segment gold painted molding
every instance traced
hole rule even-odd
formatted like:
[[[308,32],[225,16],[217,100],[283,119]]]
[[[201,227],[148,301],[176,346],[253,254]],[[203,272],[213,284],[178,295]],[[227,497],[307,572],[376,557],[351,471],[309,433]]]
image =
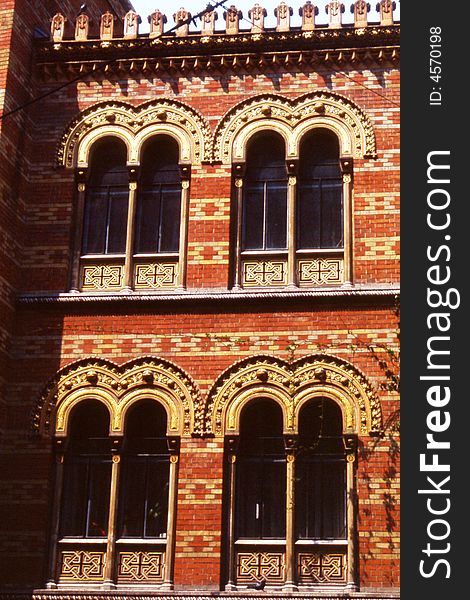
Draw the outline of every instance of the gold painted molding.
[[[288,159],[298,159],[301,138],[312,128],[320,127],[332,130],[339,138],[341,155],[359,158],[375,158],[377,153],[375,136],[370,119],[362,109],[345,96],[327,91],[316,91],[299,97],[293,100],[276,94],[264,94],[242,101],[228,111],[218,124],[214,136],[214,160],[227,164],[245,160],[247,140],[258,131],[267,130],[278,132],[285,140]]]
[[[102,102],[94,105],[83,111],[70,123],[62,136],[57,149],[57,164],[70,168],[75,166],[83,168],[87,166],[91,146],[99,139],[106,136],[118,137],[126,143],[128,164],[139,164],[142,145],[150,137],[160,134],[166,134],[176,139],[180,148],[180,161],[184,163],[200,164],[203,160],[210,160],[212,137],[209,126],[203,117],[193,108],[178,101],[163,98],[156,101],[147,102],[137,107],[123,102]]]
[[[179,367],[169,361],[155,357],[147,356],[123,364],[119,366],[110,361],[97,358],[86,358],[61,369],[48,385],[40,398],[33,415],[33,429],[43,434],[54,433],[57,437],[67,436],[70,412],[77,403],[87,399],[95,399],[105,403],[110,414],[110,434],[122,435],[127,409],[136,402],[143,399],[153,399],[163,405],[168,416],[167,435],[190,436],[194,429],[195,412],[200,410],[199,389],[190,377]]]
[[[365,377],[358,369],[342,359],[328,355],[310,355],[291,363],[269,356],[256,356],[235,363],[220,376],[209,392],[204,413],[204,430],[218,436],[227,435],[237,435],[239,431],[240,415],[247,402],[257,397],[270,398],[279,404],[283,413],[283,426],[285,434],[296,434],[298,430],[298,416],[303,405],[312,398],[321,396],[330,398],[340,406],[343,417],[343,431],[364,435],[381,432],[382,423],[382,413],[379,399]]]

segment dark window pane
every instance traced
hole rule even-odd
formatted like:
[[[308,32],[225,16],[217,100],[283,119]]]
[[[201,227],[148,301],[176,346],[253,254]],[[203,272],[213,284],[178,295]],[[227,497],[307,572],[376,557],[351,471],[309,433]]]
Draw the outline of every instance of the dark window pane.
[[[62,497],[61,524],[61,535],[79,537],[83,536],[86,522],[87,506],[88,466],[86,462],[77,462],[69,461],[68,456],[64,465],[64,484]]]
[[[109,414],[107,409],[102,403],[95,401],[87,401],[77,406],[71,416],[69,447],[65,458],[60,531],[63,536],[90,537],[101,537],[107,534],[111,473],[110,444],[108,435],[109,427]]]
[[[181,212],[181,178],[179,166],[179,149],[176,141],[168,137],[158,136],[144,147],[137,207],[137,224],[135,253],[178,252]]]
[[[99,462],[90,460],[89,468],[88,509],[87,537],[101,537],[107,535],[110,494],[111,470],[111,461]]]
[[[120,504],[121,521],[121,536],[126,537],[143,537],[143,532],[144,514],[146,495],[146,463],[129,457],[124,461],[121,480],[121,487],[123,491]]]
[[[166,537],[168,512],[169,465],[169,461],[148,462],[147,498],[145,517],[145,537]]]
[[[260,183],[250,183],[245,192],[243,226],[243,236],[242,250],[254,250],[263,249],[264,229],[264,184]]]
[[[327,130],[319,129],[308,135],[301,143],[298,184],[297,189],[297,245],[298,249],[321,248],[341,248],[343,244],[343,213],[342,182],[339,158],[339,145],[337,137]]]
[[[284,182],[271,182],[267,185],[266,196],[266,230],[265,249],[285,249],[287,246],[287,184]]]
[[[254,139],[249,145],[247,153],[247,164],[244,189],[243,203],[242,250],[252,250],[285,249],[287,244],[287,174],[285,162],[285,148],[283,140],[277,135],[263,134]]]
[[[109,197],[108,233],[106,253],[124,253],[126,245],[127,213],[128,214],[128,188],[110,188]]]
[[[84,224],[84,231],[83,254],[96,254],[105,252],[106,242],[107,217],[108,209],[108,196],[107,189],[99,188],[91,188],[88,193],[85,205]]]
[[[94,254],[123,253],[125,248],[128,202],[128,176],[126,164],[126,148],[120,140],[110,138],[94,143],[91,156],[89,179],[85,201],[83,243],[83,254]]]
[[[318,225],[321,221],[321,200],[320,186],[312,182],[311,184],[305,183],[299,183],[297,193],[297,225],[298,247],[300,249],[317,248],[321,247],[321,240],[320,236],[321,230]]]
[[[299,445],[296,463],[296,538],[301,539],[346,539],[346,466],[342,436],[342,421],[340,408],[332,401],[323,398],[312,400],[302,408],[299,421]]]
[[[321,225],[322,237],[322,247],[329,248],[343,247],[343,216],[341,196],[342,194],[342,184],[337,181],[326,180],[322,182],[322,221]]]
[[[285,504],[286,482],[286,464],[282,433],[282,416],[280,408],[273,401],[261,400],[249,405],[242,413],[239,455],[237,466],[236,507],[236,531],[239,538],[271,539],[285,537]]]
[[[163,407],[155,401],[144,401],[132,408],[126,419],[126,431],[122,475],[120,485],[121,489],[119,510],[120,536],[127,537],[149,538],[154,537],[166,537],[168,508],[169,466],[169,454],[166,436],[166,413]]]
[[[156,233],[156,224],[160,222],[160,202],[156,197],[160,194],[159,189],[144,187],[140,192],[137,213],[136,253],[156,253],[158,249],[157,245],[158,241]]]
[[[181,192],[179,188],[166,186],[162,189],[161,204],[160,243],[160,252],[178,252],[179,248],[180,221],[181,207]]]

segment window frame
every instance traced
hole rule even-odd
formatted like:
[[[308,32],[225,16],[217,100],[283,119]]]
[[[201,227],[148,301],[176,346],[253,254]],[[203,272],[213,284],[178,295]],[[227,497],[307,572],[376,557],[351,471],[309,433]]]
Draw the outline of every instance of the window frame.
[[[93,149],[103,140],[115,140],[119,144],[126,144],[118,134],[107,132],[93,140],[89,151],[88,164],[77,169],[75,175],[77,195],[75,206],[74,222],[76,222],[70,271],[70,291],[74,293],[81,292],[126,292],[150,291],[154,289],[185,289],[187,268],[187,223],[189,211],[189,191],[191,171],[191,164],[181,159],[181,141],[169,132],[157,130],[141,142],[138,155],[140,159],[135,162],[130,162],[128,148],[126,167],[128,172],[127,203],[127,214],[124,252],[85,253],[85,236],[87,195],[90,188],[89,174],[93,166]],[[178,247],[176,251],[136,252],[136,238],[138,223],[137,213],[139,189],[141,185],[141,169],[142,155],[147,144],[156,141],[159,137],[168,139],[178,147],[178,161],[180,202],[179,206]],[[147,274],[140,278],[141,271]],[[86,275],[91,272],[90,280]]]
[[[338,164],[341,178],[342,236],[342,247],[298,248],[298,207],[300,187],[299,172],[299,162],[302,156],[289,156],[291,140],[286,140],[281,131],[275,133],[284,140],[286,150],[285,161],[287,173],[287,249],[270,249],[248,250],[244,248],[244,204],[249,155],[249,145],[254,136],[267,136],[273,133],[271,129],[258,128],[247,138],[243,161],[233,163],[232,169],[234,213],[235,217],[233,263],[233,289],[239,289],[253,287],[287,287],[291,289],[302,287],[317,287],[321,285],[341,285],[347,287],[353,285],[352,252],[353,248],[352,233],[352,182],[353,164],[352,157],[341,155],[341,142],[338,132],[323,124],[299,132],[298,153],[303,141],[316,130],[325,131],[338,139]],[[320,261],[322,260],[338,262],[338,280],[331,283],[321,282],[321,264],[317,267],[320,283],[304,283],[301,272],[301,262],[308,259]],[[246,263],[257,262],[261,265],[270,264],[279,270],[279,275],[270,279],[264,276],[264,266],[260,267],[260,276],[251,281],[247,276]],[[341,264],[344,273],[340,277]]]

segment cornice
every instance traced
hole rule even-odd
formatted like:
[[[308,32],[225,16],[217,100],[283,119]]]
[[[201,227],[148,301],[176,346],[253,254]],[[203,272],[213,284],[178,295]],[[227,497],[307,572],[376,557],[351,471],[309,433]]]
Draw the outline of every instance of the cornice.
[[[235,291],[222,289],[206,290],[184,290],[172,292],[135,292],[111,293],[107,292],[87,293],[34,293],[22,294],[17,297],[18,305],[22,307],[42,305],[96,305],[114,303],[122,304],[135,303],[144,305],[172,303],[175,307],[180,305],[185,306],[189,304],[196,305],[200,303],[231,304],[280,301],[301,302],[309,301],[323,303],[330,301],[369,300],[392,302],[400,293],[399,287],[394,285],[387,286],[365,286],[317,289],[313,290],[298,289],[294,290],[285,290]]]
[[[316,29],[312,31],[293,30],[284,32],[266,30],[260,33],[241,32],[230,36],[224,33],[207,36],[192,34],[182,37],[167,34],[157,38],[141,36],[136,39],[89,40],[83,41],[65,40],[59,43],[39,41],[36,46],[36,61],[39,73],[44,78],[71,78],[81,74],[88,75],[102,71],[108,76],[112,74],[134,73],[206,71],[217,70],[221,71],[272,67],[276,68],[313,66],[325,63],[397,63],[399,58],[400,25],[380,26],[371,25],[363,28],[345,27],[338,29]]]

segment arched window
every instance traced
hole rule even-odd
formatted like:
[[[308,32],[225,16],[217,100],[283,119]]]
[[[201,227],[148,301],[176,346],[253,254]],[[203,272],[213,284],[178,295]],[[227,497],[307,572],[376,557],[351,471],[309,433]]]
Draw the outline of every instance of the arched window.
[[[88,169],[79,169],[78,174],[77,224],[71,274],[72,289],[84,291],[110,291],[172,288],[185,286],[186,226],[189,198],[189,185],[190,165],[180,163],[180,146],[174,138],[166,135],[156,135],[143,143],[140,155],[140,164],[128,164],[128,148],[120,138],[111,135],[98,140],[91,147]]]
[[[282,413],[280,407],[271,400],[257,400],[247,406],[242,413],[238,457],[238,476],[236,494],[236,539],[283,539],[285,535],[285,515],[286,463],[282,430]]]
[[[88,183],[85,201],[83,235],[83,254],[124,254],[126,249],[126,236],[128,213],[129,187],[129,179],[126,164],[126,148],[123,142],[116,138],[106,138],[95,143],[92,150]]]
[[[298,159],[287,160],[285,139],[277,132],[259,132],[247,141],[245,162],[234,164],[236,214],[237,218],[234,270],[234,287],[310,286],[333,285],[351,283],[351,237],[350,192],[352,160],[341,158],[339,138],[334,132],[326,128],[317,128],[306,133],[300,141]]]
[[[126,419],[120,486],[121,490],[119,504],[119,538],[166,538],[167,531],[169,477],[170,456],[166,434],[166,412],[161,405],[153,401],[144,401],[131,408]]]
[[[239,435],[226,437],[227,466],[226,481],[229,500],[227,504],[227,590],[234,590],[264,580],[266,585],[282,586],[287,592],[323,585],[334,585],[355,588],[354,543],[354,436],[343,434],[343,422],[341,409],[337,403],[327,397],[315,397],[305,402],[298,413],[298,434],[283,434],[283,416],[280,406],[273,400],[261,398],[253,399],[242,411],[240,416]]]
[[[87,401],[76,407],[71,416],[69,444],[64,459],[64,480],[62,498],[62,507],[60,519],[60,537],[89,538],[106,538],[108,531],[108,524],[111,472],[111,464],[110,443],[108,435],[109,429],[109,413],[105,406],[97,401]]]
[[[167,415],[165,407],[157,401],[144,398],[128,408],[123,429],[118,435],[109,435],[110,417],[107,406],[96,400],[84,400],[71,411],[68,438],[56,437],[57,456],[62,458],[57,461],[48,587],[70,583],[115,585],[152,584],[172,589],[179,436],[167,436]]]
[[[282,250],[287,248],[287,174],[285,160],[285,144],[280,136],[272,133],[264,133],[257,136],[249,145],[247,151],[247,159],[243,205],[243,219],[242,250]]]
[[[342,200],[343,190],[342,178],[339,157],[339,142],[337,136],[327,129],[316,129],[301,140],[297,187],[297,248],[301,250],[319,248],[343,248],[343,204]]]
[[[337,404],[326,398],[312,399],[301,409],[299,417],[299,436],[296,463],[296,538],[300,540],[342,540],[347,538],[346,521],[346,472],[345,449],[343,440],[341,412]]]
[[[163,136],[158,136],[147,143],[143,150],[143,156],[141,166],[140,184],[138,190],[136,234],[135,254],[141,254],[178,253],[180,236],[181,200],[181,175],[179,165],[179,151],[177,142],[171,138]]]

